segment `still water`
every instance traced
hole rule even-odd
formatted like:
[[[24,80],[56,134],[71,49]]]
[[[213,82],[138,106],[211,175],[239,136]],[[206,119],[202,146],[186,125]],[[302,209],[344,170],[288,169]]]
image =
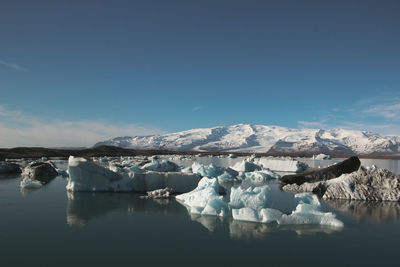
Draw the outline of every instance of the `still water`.
[[[66,193],[65,186],[68,180],[58,176],[53,182],[36,191],[21,190],[19,186],[20,176],[0,176],[0,266],[198,266],[339,266],[398,266],[398,245],[400,234],[400,204],[396,202],[321,201],[325,210],[334,211],[345,226],[341,229],[317,226],[283,226],[240,222],[225,218],[189,215],[185,207],[173,200],[158,200],[140,199],[138,194],[118,193]],[[363,165],[374,165],[387,168],[399,174],[400,161],[370,160]],[[228,159],[213,159],[214,164],[226,165],[223,161]],[[325,161],[317,164],[331,164]]]

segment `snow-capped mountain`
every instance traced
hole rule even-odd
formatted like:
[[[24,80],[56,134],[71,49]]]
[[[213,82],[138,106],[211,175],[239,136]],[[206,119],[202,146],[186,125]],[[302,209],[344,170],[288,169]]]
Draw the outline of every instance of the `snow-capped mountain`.
[[[247,152],[256,152],[260,153],[271,152],[295,153],[298,152],[311,153],[350,154],[396,154],[400,153],[400,136],[386,136],[370,132],[354,130],[338,129],[327,130],[315,129],[295,129],[283,127],[259,125],[240,124],[229,126],[220,126],[211,128],[195,129],[174,133],[159,135],[124,137],[119,137],[98,143],[94,146],[105,145],[109,145],[137,149],[163,149],[177,151],[224,151]]]

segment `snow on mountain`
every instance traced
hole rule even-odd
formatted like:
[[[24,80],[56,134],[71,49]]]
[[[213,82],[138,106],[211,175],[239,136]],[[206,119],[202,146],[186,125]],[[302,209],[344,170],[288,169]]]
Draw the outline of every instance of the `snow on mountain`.
[[[400,153],[400,136],[386,136],[370,132],[364,131],[341,129],[324,130],[318,129],[295,129],[283,127],[259,125],[240,124],[229,126],[220,126],[211,128],[195,129],[180,132],[161,135],[141,136],[133,136],[119,137],[94,144],[95,146],[104,145],[109,145],[137,149],[164,149],[178,151],[225,151],[248,152],[257,152],[261,153],[268,152],[300,152],[334,154],[393,154]]]

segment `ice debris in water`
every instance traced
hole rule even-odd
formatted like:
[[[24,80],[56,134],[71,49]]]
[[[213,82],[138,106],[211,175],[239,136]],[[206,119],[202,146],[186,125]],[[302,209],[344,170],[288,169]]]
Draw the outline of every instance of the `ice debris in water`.
[[[295,194],[294,199],[297,204],[296,209],[289,214],[284,214],[279,210],[271,208],[271,200],[269,197],[270,188],[268,185],[258,186],[251,186],[247,188],[243,188],[240,186],[236,188],[231,188],[230,198],[229,202],[218,194],[219,184],[216,178],[211,179],[204,177],[199,183],[196,189],[190,192],[176,196],[176,199],[186,206],[191,214],[226,216],[232,216],[234,220],[268,223],[275,222],[278,224],[318,224],[339,227],[343,226],[343,223],[337,219],[333,213],[325,212],[320,211],[320,204],[318,198],[314,195],[309,193]]]
[[[143,198],[151,198],[155,199],[164,198],[169,198],[172,192],[172,191],[169,187],[163,189],[159,189],[151,191],[146,192],[147,195],[142,197]]]
[[[34,180],[28,177],[25,177],[20,183],[20,187],[26,189],[37,189],[42,187],[43,186],[41,182],[37,180]]]
[[[165,159],[160,161],[156,159],[151,159],[153,160],[149,163],[145,164],[142,168],[146,170],[162,172],[169,172],[178,171],[179,168],[178,165]]]

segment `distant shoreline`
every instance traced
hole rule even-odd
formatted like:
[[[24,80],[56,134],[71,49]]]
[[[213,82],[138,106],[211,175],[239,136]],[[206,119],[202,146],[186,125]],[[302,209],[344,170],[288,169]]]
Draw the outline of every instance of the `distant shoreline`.
[[[179,155],[201,155],[205,156],[212,155],[214,156],[234,154],[238,156],[248,156],[252,155],[263,156],[279,156],[302,157],[311,157],[319,153],[305,152],[294,152],[290,153],[274,152],[261,153],[241,152],[216,151],[212,152],[190,151],[180,151],[158,150],[144,150],[128,149],[112,146],[99,146],[99,147],[80,149],[75,149],[31,147],[4,148],[0,148],[0,160],[22,158],[58,157],[65,158],[69,157],[70,155],[83,157],[118,156],[139,156],[166,155],[170,155],[174,154]],[[400,155],[387,155],[371,154],[369,155],[357,155],[361,158],[380,159],[393,159],[398,160],[400,159]],[[331,157],[336,158],[345,158],[355,155],[339,154],[330,154]]]

